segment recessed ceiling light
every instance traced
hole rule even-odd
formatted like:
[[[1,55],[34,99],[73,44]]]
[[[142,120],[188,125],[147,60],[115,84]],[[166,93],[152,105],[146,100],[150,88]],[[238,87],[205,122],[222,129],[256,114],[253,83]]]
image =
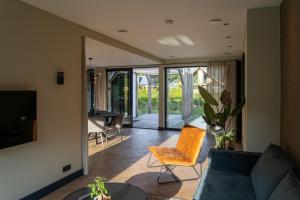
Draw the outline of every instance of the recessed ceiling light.
[[[220,18],[215,18],[211,19],[208,23],[211,25],[220,25],[222,21],[222,19]]]
[[[225,37],[228,39],[229,39],[232,37],[230,36]]]
[[[118,32],[121,33],[126,33],[129,32],[125,29],[119,29]]]
[[[166,19],[165,21],[165,25],[166,24],[170,25],[174,23],[174,20],[172,19]]]
[[[227,26],[231,23],[227,22],[226,22],[222,25]]]

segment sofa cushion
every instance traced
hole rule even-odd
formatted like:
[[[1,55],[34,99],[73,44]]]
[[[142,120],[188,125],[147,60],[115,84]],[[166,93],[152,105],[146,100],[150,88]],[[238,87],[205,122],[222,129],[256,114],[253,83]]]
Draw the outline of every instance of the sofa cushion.
[[[264,200],[268,199],[271,194],[287,173],[289,169],[286,158],[285,154],[280,147],[272,144],[269,145],[269,146],[259,159],[255,165],[251,172],[251,177],[254,190],[255,194],[257,200]]]
[[[288,173],[276,188],[272,193],[269,199],[270,200],[300,200],[300,186],[299,182],[296,178],[294,174],[290,173]]]
[[[212,169],[208,169],[204,174],[196,194],[194,198],[196,200],[241,200],[241,199],[246,200],[255,200],[255,196],[250,177],[233,173],[217,170]]]

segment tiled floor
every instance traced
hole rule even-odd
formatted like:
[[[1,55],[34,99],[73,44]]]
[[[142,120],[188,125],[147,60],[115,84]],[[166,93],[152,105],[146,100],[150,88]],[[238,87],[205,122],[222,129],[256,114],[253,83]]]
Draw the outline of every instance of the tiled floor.
[[[161,199],[166,199],[172,197],[183,199],[192,199],[196,189],[199,180],[179,183],[159,185],[155,182],[160,168],[150,168],[146,167],[149,156],[147,146],[152,145],[175,146],[179,132],[171,131],[162,131],[142,129],[123,129],[124,140],[120,143],[120,138],[116,138],[110,141],[109,142],[104,150],[100,144],[96,145],[95,140],[89,141],[89,160],[90,172],[88,176],[83,176],[52,193],[45,197],[44,200],[58,200],[75,190],[85,186],[93,180],[97,176],[104,177],[110,182],[124,182],[133,184],[141,188],[149,194],[166,197]],[[206,159],[208,151],[214,144],[212,136],[207,135],[203,147],[201,154],[198,159],[198,163],[203,163],[204,168],[206,165]],[[183,168],[179,167],[174,171],[180,177],[188,178],[194,176],[192,168]]]

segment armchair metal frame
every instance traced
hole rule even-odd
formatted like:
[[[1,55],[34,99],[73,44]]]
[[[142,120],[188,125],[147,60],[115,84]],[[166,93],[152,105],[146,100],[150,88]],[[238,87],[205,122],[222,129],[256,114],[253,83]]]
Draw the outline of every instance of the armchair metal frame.
[[[198,172],[196,168],[198,157],[201,151],[205,135],[205,130],[195,127],[186,124],[183,128],[178,140],[175,148],[163,147],[159,147],[155,146],[149,147],[150,155],[147,163],[147,167],[151,168],[156,167],[160,167],[160,171],[159,175],[157,179],[157,183],[160,184],[179,182],[186,181],[196,180],[202,177],[202,163],[200,163],[200,169]],[[185,179],[181,179],[174,173],[174,169],[179,166],[186,167],[192,167],[196,175],[196,177]],[[161,181],[162,175],[165,173],[169,173],[174,180],[172,181]],[[152,153],[157,160],[151,163]],[[159,161],[160,165],[154,165]]]
[[[195,180],[198,180],[202,175],[202,163],[198,163],[200,164],[200,172],[197,171],[196,167],[195,167],[197,163],[193,166],[191,166],[195,172],[196,176],[197,177],[185,179],[181,179],[172,171],[177,167],[182,165],[172,165],[168,164],[154,165],[156,163],[160,161],[158,159],[150,164],[151,158],[152,158],[152,154],[151,152],[147,163],[147,167],[152,168],[156,167],[160,167],[160,173],[158,177],[157,178],[157,183],[160,184],[172,183],[179,182]],[[174,180],[172,181],[160,181],[161,178],[164,170],[165,168],[165,173],[169,173]]]

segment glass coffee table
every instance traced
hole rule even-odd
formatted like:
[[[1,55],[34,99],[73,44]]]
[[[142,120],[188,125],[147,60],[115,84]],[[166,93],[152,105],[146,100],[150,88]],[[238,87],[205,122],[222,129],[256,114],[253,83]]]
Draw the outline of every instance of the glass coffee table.
[[[130,184],[122,183],[107,183],[105,184],[111,195],[111,200],[133,200],[137,199],[138,200],[148,200],[148,197],[146,193],[141,189],[137,187]],[[64,198],[63,200],[92,200],[89,195],[90,189],[86,187],[77,190],[73,192]]]

